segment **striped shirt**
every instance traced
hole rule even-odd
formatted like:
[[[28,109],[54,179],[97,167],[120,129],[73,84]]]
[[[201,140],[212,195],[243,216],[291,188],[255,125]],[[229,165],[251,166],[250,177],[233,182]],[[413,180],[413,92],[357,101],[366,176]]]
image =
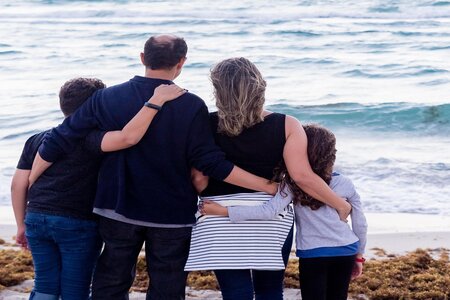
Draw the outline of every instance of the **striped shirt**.
[[[293,206],[287,206],[284,210],[279,212],[274,220],[259,220],[245,221],[238,224],[232,223],[228,217],[216,216],[199,216],[197,224],[193,227],[190,252],[185,268],[186,271],[201,270],[236,269],[279,270],[285,268],[281,252],[282,247],[293,224]],[[255,193],[242,193],[208,197],[208,200],[215,201],[224,206],[234,206],[238,205],[257,206],[265,203],[270,200],[272,196],[260,192]]]

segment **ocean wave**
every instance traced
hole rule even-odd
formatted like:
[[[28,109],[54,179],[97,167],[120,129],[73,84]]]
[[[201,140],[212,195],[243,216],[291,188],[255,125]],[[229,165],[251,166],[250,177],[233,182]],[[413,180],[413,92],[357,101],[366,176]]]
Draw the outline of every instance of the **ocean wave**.
[[[312,32],[311,31],[295,30],[281,30],[277,31],[269,32],[266,34],[275,35],[290,35],[306,37],[317,37],[321,36],[321,34]]]
[[[0,55],[14,55],[23,53],[24,52],[13,50],[8,50],[6,51],[0,51]]]
[[[338,103],[333,104],[314,106],[296,106],[284,104],[279,104],[271,105],[268,109],[294,116],[305,123],[312,122],[320,123],[331,128],[350,129],[358,131],[398,132],[406,132],[423,136],[430,135],[450,135],[450,104],[432,105],[424,105],[409,103],[386,103],[369,105],[365,105],[357,103]]]
[[[170,1],[164,1],[162,6],[155,5],[155,0],[149,3],[143,2],[137,2],[138,10],[129,9],[128,1],[82,1],[82,5],[70,5],[72,1],[51,1],[35,5],[40,9],[29,10],[25,12],[12,9],[5,9],[0,14],[3,19],[18,19],[39,18],[48,20],[57,19],[93,18],[98,19],[124,18],[131,19],[146,19],[151,23],[151,19],[170,16],[177,22],[179,18],[187,18],[195,22],[208,22],[213,19],[227,19],[233,22],[240,21],[265,24],[273,19],[274,10],[283,15],[283,22],[291,20],[325,18],[365,19],[410,20],[442,19],[450,17],[449,1],[439,1],[426,5],[407,1],[397,5],[389,5],[369,6],[364,3],[350,6],[352,9],[343,10],[341,6],[331,3],[327,5],[318,5],[313,3],[294,5],[287,1],[264,5],[251,5],[247,7],[223,6],[219,12],[216,7],[208,5],[207,1],[201,1],[190,3],[179,2],[169,10]],[[276,19],[274,24],[280,24],[280,19]],[[149,10],[152,17],[149,21]]]
[[[448,1],[440,1],[433,3],[432,6],[450,6],[450,2]]]
[[[368,11],[372,13],[384,13],[399,12],[400,10],[401,9],[397,6],[387,6],[381,5],[383,6],[377,6],[369,8]]]
[[[444,69],[430,68],[413,67],[409,67],[400,70],[386,71],[382,72],[378,72],[366,69],[355,69],[342,72],[341,75],[349,77],[354,77],[375,78],[396,78],[415,77],[431,75],[440,74],[445,74],[450,72]],[[386,67],[381,66],[384,70]]]

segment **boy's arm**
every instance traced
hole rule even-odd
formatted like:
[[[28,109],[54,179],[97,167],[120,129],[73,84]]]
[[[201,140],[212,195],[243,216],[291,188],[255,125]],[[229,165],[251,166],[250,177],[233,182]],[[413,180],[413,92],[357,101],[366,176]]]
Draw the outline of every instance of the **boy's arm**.
[[[28,181],[30,170],[16,169],[15,173],[13,176],[11,187],[11,195],[12,205],[14,213],[17,226],[16,241],[22,248],[27,248],[27,243],[25,235],[25,225],[24,221],[27,202],[27,195],[29,182]]]
[[[159,111],[158,109],[143,106],[141,110],[130,120],[122,130],[110,131],[105,134],[101,142],[101,150],[104,152],[116,151],[128,148],[137,144],[142,138],[148,129],[153,119]],[[163,84],[156,88],[152,97],[148,101],[148,103],[161,107],[166,102],[177,98],[186,93],[186,90],[179,87],[173,84],[171,85]]]
[[[267,220],[274,219],[277,215],[283,211],[285,207],[291,203],[292,198],[290,193],[285,194],[282,192],[278,192],[272,199],[261,205],[253,206],[233,206],[225,207],[213,201],[204,200],[201,206],[200,213],[207,215],[216,215],[229,216],[231,222],[240,222],[248,220]]]
[[[55,141],[54,135],[58,136],[60,131],[65,132],[67,129],[67,134],[73,137],[68,139],[68,144],[72,144],[74,138],[76,140],[87,135],[95,125],[94,107],[92,102],[88,107],[86,102],[74,114],[75,121],[65,122],[54,129],[44,142],[44,146],[40,148],[35,158],[29,180],[31,186],[52,164],[52,162],[45,159],[41,156],[40,152],[45,153],[47,148],[53,149]],[[130,147],[138,143],[144,135],[158,110],[144,106],[126,126],[122,130],[106,132],[101,141],[101,150],[104,152],[116,151]],[[157,86],[153,95],[148,102],[154,105],[161,106],[166,102],[178,98],[187,91],[175,85],[164,85]],[[84,126],[78,126],[77,122],[86,118],[89,122]],[[57,153],[63,149],[64,148],[58,148]],[[82,132],[77,132],[78,128]],[[66,119],[73,118],[71,116]],[[93,101],[92,99],[87,102]]]

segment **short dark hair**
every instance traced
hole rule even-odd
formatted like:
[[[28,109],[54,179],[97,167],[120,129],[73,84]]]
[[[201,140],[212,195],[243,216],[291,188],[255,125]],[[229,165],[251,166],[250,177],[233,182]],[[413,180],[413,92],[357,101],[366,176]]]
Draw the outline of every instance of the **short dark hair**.
[[[152,36],[146,41],[144,49],[144,65],[148,68],[155,70],[166,69],[170,69],[180,62],[182,58],[186,57],[187,51],[187,45],[184,39],[179,37],[175,37],[169,40],[160,41],[157,37]]]
[[[105,88],[106,86],[100,79],[94,78],[80,78],[82,77],[72,79],[64,83],[60,90],[59,95],[60,103],[60,107],[65,116],[69,116],[73,113],[97,90]]]

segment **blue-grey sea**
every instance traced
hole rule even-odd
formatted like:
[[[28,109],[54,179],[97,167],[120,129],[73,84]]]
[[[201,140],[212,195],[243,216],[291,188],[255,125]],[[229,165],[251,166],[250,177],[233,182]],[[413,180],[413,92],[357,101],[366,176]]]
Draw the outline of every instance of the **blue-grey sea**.
[[[76,76],[91,76],[100,78],[110,86],[127,80],[136,74],[143,75],[144,69],[138,57],[148,36],[159,33],[173,33],[184,37],[189,45],[187,64],[177,83],[202,97],[213,111],[214,103],[208,74],[212,65],[227,57],[246,56],[259,67],[268,82],[267,94],[267,109],[292,115],[304,122],[318,122],[333,130],[338,138],[337,170],[353,179],[368,212],[404,212],[450,216],[450,1],[404,0],[335,0],[264,1],[260,0],[136,1],[129,0],[99,1],[31,0],[25,1],[2,0],[0,4],[0,205],[10,205],[9,184],[24,143],[30,135],[61,123],[57,93],[64,81]]]

